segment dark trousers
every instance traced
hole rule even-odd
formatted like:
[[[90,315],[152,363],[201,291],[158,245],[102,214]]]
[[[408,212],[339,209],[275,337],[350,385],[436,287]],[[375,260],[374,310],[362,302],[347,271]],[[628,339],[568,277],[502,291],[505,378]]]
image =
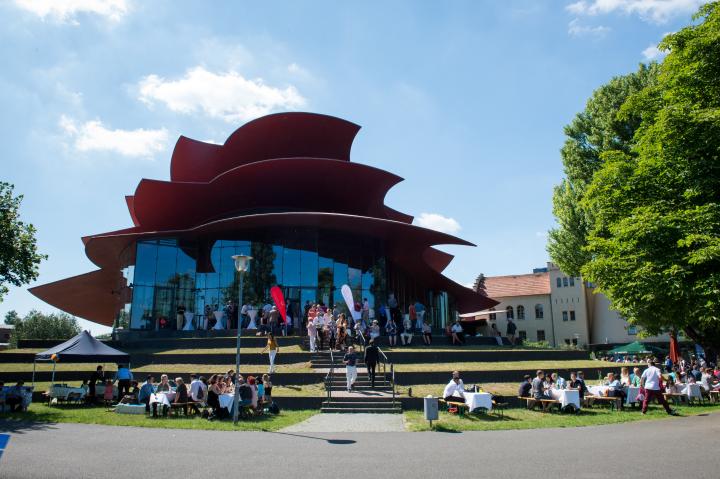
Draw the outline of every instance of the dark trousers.
[[[664,396],[660,390],[645,390],[645,397],[642,406],[642,411],[644,414],[647,410],[649,403],[654,399],[660,404],[664,407],[665,411],[669,414],[672,412]]]
[[[368,373],[371,384],[371,387],[374,387],[376,372],[376,363],[372,362],[370,363],[366,363]]]
[[[130,392],[130,380],[128,379],[124,379],[122,380],[118,380],[118,402],[121,401],[125,394],[129,394]]]
[[[10,397],[6,399],[6,405],[10,407],[10,411],[13,412],[21,411],[22,409],[22,399],[17,397]]]
[[[150,411],[150,407],[149,402],[150,398],[148,396],[141,401],[141,403],[145,405],[145,409],[146,413],[149,413]]]
[[[152,415],[157,418],[158,413],[157,408],[158,410],[158,404],[160,404],[156,402],[152,404]],[[164,405],[161,404],[162,416],[167,416],[168,412],[168,407]]]
[[[322,330],[318,330],[317,332],[319,344],[319,348],[320,350],[324,349],[324,345],[325,335],[323,331]]]

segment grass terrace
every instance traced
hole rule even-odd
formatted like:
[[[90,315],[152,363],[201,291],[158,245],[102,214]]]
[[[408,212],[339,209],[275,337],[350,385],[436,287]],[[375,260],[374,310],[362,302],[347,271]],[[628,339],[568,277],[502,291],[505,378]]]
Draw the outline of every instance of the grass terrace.
[[[0,413],[0,419],[15,421],[46,423],[71,423],[94,424],[117,426],[127,426],[172,429],[265,431],[277,431],[306,419],[319,412],[307,410],[282,411],[277,415],[266,415],[251,419],[241,420],[235,427],[231,420],[211,421],[197,417],[171,416],[166,418],[155,418],[139,415],[117,414],[102,407],[55,406],[49,407],[43,404],[33,403],[26,413]]]

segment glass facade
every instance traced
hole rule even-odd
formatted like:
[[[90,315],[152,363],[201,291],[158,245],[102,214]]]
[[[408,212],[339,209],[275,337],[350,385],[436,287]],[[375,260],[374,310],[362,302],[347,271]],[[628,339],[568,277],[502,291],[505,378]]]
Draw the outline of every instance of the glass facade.
[[[273,233],[265,232],[263,238],[235,239],[215,239],[211,241],[186,242],[173,238],[137,241],[135,263],[132,273],[133,297],[130,312],[130,329],[146,329],[172,328],[176,312],[180,309],[199,315],[220,310],[229,302],[237,304],[238,299],[239,279],[231,256],[244,253],[253,257],[244,280],[243,303],[258,306],[271,302],[269,291],[274,284],[281,286],[293,318],[301,317],[307,301],[328,305],[348,313],[340,289],[345,283],[351,287],[355,301],[360,302],[366,297],[377,318],[380,306],[376,298],[386,298],[386,263],[382,245],[379,241],[331,233],[294,230],[290,232],[277,231]]]

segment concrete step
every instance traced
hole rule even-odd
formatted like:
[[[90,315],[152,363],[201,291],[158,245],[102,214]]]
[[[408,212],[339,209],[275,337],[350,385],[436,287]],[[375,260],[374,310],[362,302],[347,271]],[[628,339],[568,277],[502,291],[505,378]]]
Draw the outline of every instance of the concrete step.
[[[346,414],[357,413],[391,414],[398,414],[402,413],[402,409],[399,407],[351,407],[345,408],[343,407],[325,406],[321,408],[321,413],[342,413]]]
[[[386,392],[391,393],[392,389],[389,387],[381,387],[376,385],[376,387],[372,389],[369,385],[367,386],[358,386],[356,385],[353,389],[353,391]],[[345,385],[331,385],[331,391],[346,391]]]

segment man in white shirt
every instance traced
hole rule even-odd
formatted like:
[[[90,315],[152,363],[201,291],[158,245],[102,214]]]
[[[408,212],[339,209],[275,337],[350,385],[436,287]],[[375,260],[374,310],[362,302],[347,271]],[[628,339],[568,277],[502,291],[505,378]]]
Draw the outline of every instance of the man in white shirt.
[[[658,403],[662,405],[667,413],[671,415],[676,415],[676,412],[670,408],[661,390],[660,385],[662,377],[661,372],[657,366],[658,364],[657,360],[648,361],[648,368],[641,374],[640,387],[645,390],[645,395],[642,406],[642,415],[646,414],[649,402],[654,398]]]
[[[460,377],[459,371],[454,371],[452,374],[452,379],[446,386],[443,393],[443,397],[446,401],[461,402],[465,403],[464,394],[464,384]]]

